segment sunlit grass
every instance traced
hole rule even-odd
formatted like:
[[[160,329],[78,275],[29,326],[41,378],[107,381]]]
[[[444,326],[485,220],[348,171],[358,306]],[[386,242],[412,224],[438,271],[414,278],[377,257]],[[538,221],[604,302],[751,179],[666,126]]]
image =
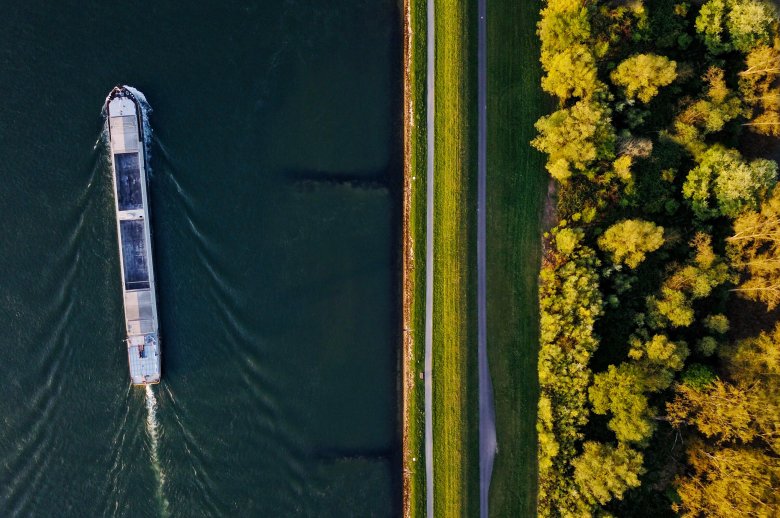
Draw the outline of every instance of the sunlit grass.
[[[475,144],[472,136],[471,119],[474,57],[471,52],[472,18],[475,5],[468,1],[438,0],[436,4],[436,23],[435,83],[436,105],[435,124],[434,291],[433,377],[434,493],[435,516],[447,517],[473,515],[474,508],[469,496],[477,468],[469,449],[477,445],[471,436],[476,407],[472,407],[471,374],[474,343],[470,342],[470,248],[469,233],[475,219],[471,188]]]

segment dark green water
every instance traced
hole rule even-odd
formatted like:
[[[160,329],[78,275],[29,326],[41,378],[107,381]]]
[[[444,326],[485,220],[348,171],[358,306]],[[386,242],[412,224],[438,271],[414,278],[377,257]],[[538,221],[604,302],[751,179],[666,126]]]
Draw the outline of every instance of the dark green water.
[[[400,174],[400,16],[394,0],[269,0],[237,3],[171,2],[6,2],[0,20],[0,207],[3,217],[0,227],[0,516],[384,516],[398,514],[400,500],[397,393],[397,240]],[[143,90],[152,106],[152,211],[163,347],[163,383],[153,389],[158,408],[148,415],[145,390],[129,387],[110,174],[101,134],[100,110],[106,93],[118,82]]]

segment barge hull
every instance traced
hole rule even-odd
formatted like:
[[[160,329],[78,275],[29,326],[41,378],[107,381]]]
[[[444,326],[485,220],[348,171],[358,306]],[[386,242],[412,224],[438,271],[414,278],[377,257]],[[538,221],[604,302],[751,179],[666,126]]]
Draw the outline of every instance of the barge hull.
[[[147,173],[144,140],[144,111],[135,97],[126,87],[115,87],[106,99],[106,110],[113,178],[114,194],[125,319],[127,352],[131,383],[135,385],[145,385],[159,383],[161,376],[161,367],[158,314],[153,263]]]

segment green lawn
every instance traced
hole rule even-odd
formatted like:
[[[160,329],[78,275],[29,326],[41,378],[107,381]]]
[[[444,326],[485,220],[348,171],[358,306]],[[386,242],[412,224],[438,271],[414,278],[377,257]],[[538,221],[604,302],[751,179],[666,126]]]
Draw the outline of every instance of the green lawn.
[[[404,201],[406,220],[404,251],[405,301],[408,307],[404,323],[405,356],[403,360],[410,379],[403,419],[407,424],[407,441],[403,458],[406,484],[405,505],[410,517],[425,517],[424,394],[424,381],[418,377],[424,368],[425,307],[426,175],[426,4],[425,0],[407,0],[408,12],[403,12],[410,30],[405,43],[405,55],[407,71],[405,118],[405,193]]]
[[[547,184],[543,156],[528,145],[535,134],[533,123],[549,108],[549,102],[540,89],[539,49],[535,28],[541,6],[538,0],[492,0],[488,5],[488,135],[487,224],[488,350],[495,395],[497,430],[499,452],[496,457],[490,495],[491,516],[534,516],[536,512],[537,460],[535,426],[538,394],[537,371],[538,325],[537,281],[540,259],[540,238],[541,212]]]
[[[474,45],[476,2],[459,0],[437,0],[435,23],[436,44],[435,63],[435,88],[436,102],[435,125],[434,278],[433,383],[434,493],[435,516],[439,517],[474,516],[478,511],[477,415],[476,356],[474,301],[475,275],[473,231],[475,227],[474,183],[475,179],[475,49]]]

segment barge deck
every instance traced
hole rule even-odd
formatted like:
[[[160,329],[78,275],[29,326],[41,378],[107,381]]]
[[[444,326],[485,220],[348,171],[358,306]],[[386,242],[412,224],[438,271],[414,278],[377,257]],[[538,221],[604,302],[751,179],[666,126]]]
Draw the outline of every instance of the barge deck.
[[[161,365],[156,292],[153,266],[148,187],[146,168],[144,121],[145,114],[139,101],[130,89],[120,86],[113,89],[106,100],[106,110],[112,168],[125,319],[127,351],[131,383],[135,385],[146,385],[160,382]]]

